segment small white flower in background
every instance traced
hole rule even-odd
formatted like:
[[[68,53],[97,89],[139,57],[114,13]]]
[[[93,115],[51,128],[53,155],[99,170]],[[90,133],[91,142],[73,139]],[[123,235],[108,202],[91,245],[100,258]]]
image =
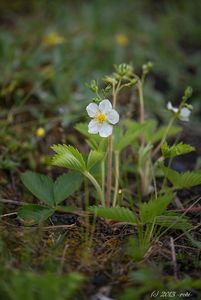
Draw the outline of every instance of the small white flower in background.
[[[189,121],[190,113],[191,115],[191,110],[189,108],[185,107],[183,107],[180,111],[179,116],[178,114],[178,118],[182,121]],[[180,108],[173,107],[171,102],[168,102],[167,105],[167,109],[173,112],[174,113],[178,113],[179,109]]]
[[[113,125],[119,122],[119,115],[117,111],[112,108],[112,104],[111,103],[108,99],[104,99],[98,105],[94,103],[90,103],[86,108],[88,115],[92,118],[93,118],[88,125],[88,132],[92,134],[98,134],[102,137],[107,137],[111,135],[113,130]]]

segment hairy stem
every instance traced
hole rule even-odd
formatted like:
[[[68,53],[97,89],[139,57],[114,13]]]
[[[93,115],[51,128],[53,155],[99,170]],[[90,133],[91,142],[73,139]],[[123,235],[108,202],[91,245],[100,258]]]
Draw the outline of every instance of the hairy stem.
[[[85,196],[85,206],[86,206],[85,208],[86,210],[89,205],[89,188],[87,178],[84,178],[84,182]]]
[[[92,174],[86,171],[85,173],[84,171],[84,175],[89,179],[96,189],[98,194],[100,198],[101,204],[103,206],[105,206],[105,202],[103,193],[99,184]]]
[[[139,96],[140,108],[140,123],[143,124],[144,122],[144,117],[145,119],[144,112],[144,102],[143,89],[143,85],[144,79],[143,77],[141,81],[139,78],[137,86]],[[148,167],[146,162],[143,169],[142,168],[141,181],[141,188],[142,194],[146,194],[149,185],[149,181],[148,172],[149,174],[147,167]],[[140,138],[141,147],[144,148],[145,140],[143,133]]]
[[[115,188],[113,202],[113,207],[115,207],[117,203],[117,198],[119,187],[119,153],[117,150],[115,153]]]
[[[140,107],[140,123],[144,123],[144,101],[143,92],[142,83],[139,79],[137,86],[139,95]]]
[[[110,207],[111,201],[111,196],[112,178],[112,135],[110,135],[108,141],[108,165],[107,182],[107,195],[106,199],[107,207]],[[120,89],[121,81],[122,80],[120,80],[117,85],[116,89],[115,90],[115,85],[114,83],[112,88],[113,100],[113,107],[115,110],[117,98],[117,95]]]
[[[107,182],[107,194],[106,201],[107,207],[110,207],[111,199],[110,200],[111,196],[111,192],[112,180],[112,136],[113,135],[109,136],[108,143],[108,165]]]
[[[104,158],[101,162],[101,182],[103,197],[105,194],[105,160]]]

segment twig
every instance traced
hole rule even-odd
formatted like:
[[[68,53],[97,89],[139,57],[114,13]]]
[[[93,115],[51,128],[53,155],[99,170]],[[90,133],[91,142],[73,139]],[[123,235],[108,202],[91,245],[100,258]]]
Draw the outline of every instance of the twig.
[[[188,247],[190,246],[181,245],[175,244],[175,247],[187,249],[195,250],[200,251],[198,248]]]
[[[177,196],[174,200],[174,201],[176,205],[177,209],[184,209],[184,207],[182,203],[181,202]]]
[[[7,216],[17,215],[17,212],[13,212],[11,213],[0,215],[0,218],[9,217]]]
[[[176,238],[173,240],[175,241],[179,239],[186,234],[186,233],[196,229],[200,227],[201,225],[201,223],[195,226],[196,227],[191,228],[180,235]]]
[[[178,278],[178,274],[177,265],[176,254],[175,249],[174,240],[171,236],[170,238],[170,244],[171,250],[172,260],[174,272],[174,276],[177,281]]]
[[[176,212],[181,212],[192,213],[196,213],[201,212],[201,206],[197,206],[197,207],[188,208],[184,208],[173,210]]]
[[[77,224],[73,223],[75,224],[67,225],[57,225],[47,226],[40,228],[43,230],[55,229],[64,228],[64,229],[67,228],[71,228],[75,226]],[[30,228],[39,228],[36,226],[32,227]]]
[[[183,212],[179,218],[182,218],[184,215],[185,217],[185,215],[190,209],[194,207],[194,205],[196,205],[201,199],[201,197],[199,197],[192,205]],[[171,228],[178,222],[178,220],[174,222],[161,233],[158,237],[158,239],[162,236]]]
[[[23,202],[19,201],[21,202],[9,199],[0,199],[0,202],[5,203],[17,205],[26,205],[30,203]]]

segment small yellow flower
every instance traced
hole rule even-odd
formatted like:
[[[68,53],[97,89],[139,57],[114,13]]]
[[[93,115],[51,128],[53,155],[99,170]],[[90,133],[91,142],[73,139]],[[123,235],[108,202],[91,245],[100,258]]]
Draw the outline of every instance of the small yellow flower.
[[[36,130],[36,136],[39,138],[43,138],[44,137],[46,133],[44,128],[40,127]]]
[[[121,46],[127,46],[129,44],[129,40],[127,36],[125,34],[119,33],[120,34],[116,34],[115,39],[116,43]]]
[[[65,39],[64,37],[55,32],[52,32],[50,33],[45,36],[44,36],[43,40],[43,44],[47,46],[51,46],[58,45],[64,43]]]

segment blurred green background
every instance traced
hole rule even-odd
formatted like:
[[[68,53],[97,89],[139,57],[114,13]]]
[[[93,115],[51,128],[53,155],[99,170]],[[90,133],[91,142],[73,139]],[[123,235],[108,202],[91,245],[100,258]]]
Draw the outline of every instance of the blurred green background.
[[[164,101],[178,101],[185,87],[190,84],[194,90],[193,103],[195,107],[194,117],[198,117],[201,109],[200,101],[201,53],[201,2],[197,0],[166,1],[136,0],[114,1],[99,0],[89,1],[66,1],[60,0],[28,1],[18,0],[10,2],[0,1],[1,14],[0,21],[1,26],[0,39],[0,65],[1,105],[5,106],[5,98],[8,109],[13,105],[21,106],[28,103],[34,103],[41,104],[40,115],[50,110],[55,113],[58,108],[65,113],[65,119],[71,118],[67,112],[74,113],[81,110],[89,101],[87,92],[84,83],[90,80],[100,78],[106,73],[110,73],[114,63],[133,62],[136,71],[140,71],[142,64],[150,60],[154,63],[154,69],[146,85],[147,110],[154,111],[160,115],[159,109],[164,105]],[[32,113],[37,112],[35,106]]]

